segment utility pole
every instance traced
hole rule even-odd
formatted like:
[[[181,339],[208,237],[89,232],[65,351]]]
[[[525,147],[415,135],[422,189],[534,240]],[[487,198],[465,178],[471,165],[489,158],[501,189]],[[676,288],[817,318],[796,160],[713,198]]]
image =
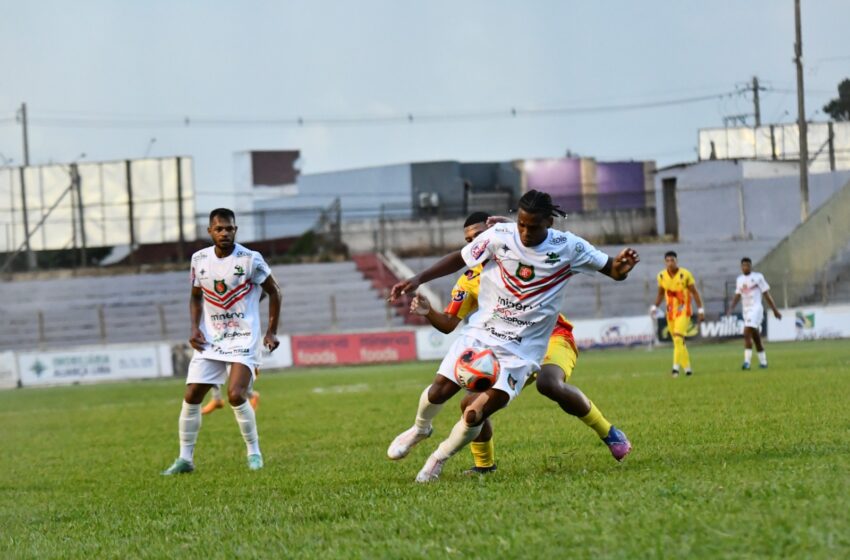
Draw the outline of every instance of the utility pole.
[[[26,103],[21,103],[20,114],[22,128],[23,150],[23,163],[24,167],[28,167],[30,163],[29,159],[28,136],[28,129],[27,112]]]
[[[759,86],[758,78],[754,76],[752,79],[752,91],[753,95],[754,109],[755,127],[760,127],[761,125],[760,100],[759,95],[759,91],[764,89]]]
[[[802,55],[801,20],[800,0],[795,0],[795,32],[796,36],[795,49],[795,57],[797,85],[798,124],[799,134],[799,158],[801,205],[801,223],[807,219],[809,215],[808,160],[807,127],[805,112]]]

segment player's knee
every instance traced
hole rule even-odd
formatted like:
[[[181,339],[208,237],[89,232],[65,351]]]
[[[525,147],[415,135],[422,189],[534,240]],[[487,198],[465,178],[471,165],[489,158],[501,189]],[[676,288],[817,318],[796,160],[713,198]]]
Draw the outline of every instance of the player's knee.
[[[464,421],[467,425],[471,426],[475,426],[481,424],[484,420],[482,411],[476,407],[470,406],[464,411],[463,415]]]
[[[241,387],[237,386],[229,386],[228,389],[228,401],[231,406],[238,406],[242,405],[245,401],[245,389]]]
[[[192,385],[187,385],[184,395],[184,399],[186,403],[193,404],[201,404],[203,400],[205,392],[201,388],[201,387],[195,384],[190,384]]]

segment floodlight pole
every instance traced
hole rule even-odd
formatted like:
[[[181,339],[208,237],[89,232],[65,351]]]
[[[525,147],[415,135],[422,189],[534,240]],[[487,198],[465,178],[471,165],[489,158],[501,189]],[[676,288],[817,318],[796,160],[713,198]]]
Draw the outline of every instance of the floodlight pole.
[[[808,157],[807,132],[807,126],[805,114],[803,67],[802,60],[801,17],[800,0],[795,0],[795,32],[796,36],[794,60],[796,65],[798,121],[799,139],[799,159],[801,206],[801,223],[807,220],[809,213]]]

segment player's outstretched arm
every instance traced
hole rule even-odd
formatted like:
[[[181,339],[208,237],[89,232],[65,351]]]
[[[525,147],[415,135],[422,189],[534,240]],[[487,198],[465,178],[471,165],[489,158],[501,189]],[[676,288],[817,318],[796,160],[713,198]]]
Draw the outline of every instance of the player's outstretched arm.
[[[190,297],[190,320],[191,328],[189,342],[193,349],[202,352],[206,344],[205,338],[199,327],[203,310],[203,296],[201,287],[192,287]]]
[[[732,302],[727,310],[727,315],[732,315],[732,314],[741,298],[740,294],[736,293],[733,298]]]
[[[782,316],[777,307],[769,291],[765,291],[763,295],[768,302],[768,303],[771,308],[776,319],[781,319]]]
[[[441,332],[447,334],[453,331],[461,321],[459,317],[446,313],[437,311],[431,306],[430,301],[423,295],[417,292],[411,302],[410,309],[411,313],[426,317],[426,318],[432,326]]]
[[[413,292],[422,284],[440,277],[446,276],[455,272],[467,266],[459,250],[444,257],[420,273],[406,280],[399,282],[392,287],[388,300],[393,302],[403,295],[409,293]]]
[[[270,274],[261,285],[264,293],[268,294],[269,298],[269,321],[268,328],[265,334],[263,342],[264,346],[272,353],[280,344],[277,334],[280,313],[282,305],[282,297],[280,288],[273,275]]]
[[[609,257],[607,262],[600,271],[604,275],[608,276],[616,281],[621,281],[626,279],[629,273],[640,261],[638,253],[631,248],[624,249],[614,258]]]

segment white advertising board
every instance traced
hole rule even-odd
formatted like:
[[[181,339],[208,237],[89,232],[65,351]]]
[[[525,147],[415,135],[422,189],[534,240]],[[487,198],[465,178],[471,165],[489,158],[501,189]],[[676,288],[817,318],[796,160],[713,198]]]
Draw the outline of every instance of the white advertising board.
[[[17,354],[18,371],[23,386],[63,385],[81,383],[96,383],[104,381],[165,377],[173,375],[170,350],[167,344],[148,344],[82,348],[60,351],[41,351],[21,352]]]
[[[572,322],[574,327],[573,332],[576,343],[579,349],[601,348],[649,345],[655,341],[656,333],[655,321],[648,315],[605,319],[587,320],[577,320]]]
[[[16,362],[14,353],[10,351],[3,352],[0,352],[0,389],[5,389],[16,388],[18,384],[17,364]]]
[[[450,334],[444,334],[431,327],[423,327],[416,329],[415,333],[416,339],[417,358],[420,360],[440,360],[444,357],[452,343],[459,335],[460,328],[458,328]]]
[[[768,314],[768,336],[771,341],[811,340],[822,339],[850,338],[850,305],[842,305],[826,307],[803,307],[787,309],[781,309],[782,319],[776,319],[772,314]]]
[[[274,352],[270,353],[265,350],[262,351],[260,371],[266,371],[292,367],[293,363],[291,339],[288,335],[279,336],[280,345]]]

